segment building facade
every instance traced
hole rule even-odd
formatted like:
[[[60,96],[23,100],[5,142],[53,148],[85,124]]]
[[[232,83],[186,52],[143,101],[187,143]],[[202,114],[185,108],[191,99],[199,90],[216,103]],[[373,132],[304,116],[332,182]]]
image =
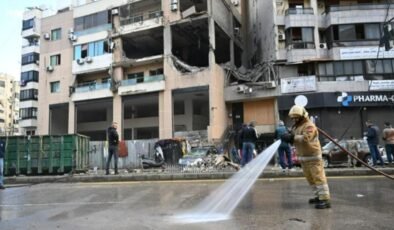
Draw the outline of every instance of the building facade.
[[[0,136],[19,135],[20,134],[18,121],[19,115],[19,82],[14,80],[12,76],[5,74],[0,73]]]
[[[36,7],[32,7],[23,13],[22,32],[21,72],[20,81],[20,118],[19,123],[22,134],[31,135],[36,134],[37,125],[38,95],[38,90],[40,58],[41,19],[43,14],[43,9]]]
[[[129,140],[136,139],[169,138],[191,134],[206,138],[210,142],[219,141],[228,126],[228,110],[224,98],[224,91],[227,73],[223,67],[224,63],[240,66],[242,62],[243,43],[241,28],[241,2],[225,0],[180,1],[172,0],[144,0],[128,2],[122,0],[100,1],[86,1],[86,4],[73,6],[60,10],[54,15],[39,20],[40,27],[39,38],[40,45],[39,60],[39,71],[38,92],[37,101],[30,100],[31,105],[22,108],[38,108],[37,119],[30,123],[32,128],[36,123],[37,134],[55,134],[78,133],[90,136],[92,140],[106,140],[106,130],[114,120],[119,124],[118,131],[122,139]]]
[[[385,121],[394,122],[394,50],[386,51],[384,47],[379,47],[383,32],[383,26],[390,23],[394,16],[394,5],[390,1],[368,0],[278,0],[256,1],[248,1],[249,14],[246,26],[251,32],[246,39],[247,60],[250,66],[260,63],[270,66],[274,66],[275,72],[273,79],[276,84],[268,84],[275,87],[266,88],[267,84],[252,84],[238,81],[232,86],[226,88],[226,102],[233,104],[243,103],[244,109],[246,104],[273,100],[272,107],[274,120],[283,119],[288,125],[292,124],[286,117],[297,96],[302,96],[303,101],[307,102],[306,107],[317,125],[335,137],[353,137],[361,138],[365,129],[365,121],[370,120],[382,128]]]

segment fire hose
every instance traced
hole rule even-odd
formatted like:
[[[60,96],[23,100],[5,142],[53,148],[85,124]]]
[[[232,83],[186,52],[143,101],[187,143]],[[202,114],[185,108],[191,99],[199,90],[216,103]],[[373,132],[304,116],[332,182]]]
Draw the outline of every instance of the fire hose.
[[[375,168],[371,167],[371,166],[360,159],[355,155],[347,150],[343,147],[330,136],[324,131],[321,129],[317,127],[320,133],[324,135],[326,137],[336,145],[343,151],[347,154],[354,158],[355,159],[360,163],[366,167],[377,173],[382,175],[392,180],[394,180],[394,177],[391,176]]]

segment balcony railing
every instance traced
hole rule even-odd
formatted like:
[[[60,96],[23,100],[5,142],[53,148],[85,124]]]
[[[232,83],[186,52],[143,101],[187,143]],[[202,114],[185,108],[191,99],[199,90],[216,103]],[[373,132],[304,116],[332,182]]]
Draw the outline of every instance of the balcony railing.
[[[122,80],[121,85],[122,86],[134,85],[139,83],[143,83],[159,81],[164,80],[164,75],[152,75],[154,76],[149,76],[134,78],[132,79]]]
[[[76,89],[75,87],[75,92],[78,93],[88,92],[98,90],[105,89],[109,89],[111,85],[111,83],[109,82],[105,83],[85,83],[77,85]]]
[[[290,8],[285,11],[285,15],[313,15],[314,13],[313,8]]]
[[[315,44],[312,42],[294,42],[292,43],[291,43],[287,45],[287,49],[315,49]]]
[[[349,11],[354,10],[386,10],[387,8],[387,4],[375,4],[363,3],[365,4],[349,5],[344,5],[338,6],[340,5],[334,5],[327,7],[327,12]],[[392,10],[394,7],[393,3],[390,7]]]
[[[151,12],[146,12],[139,14],[135,14],[137,15],[130,16],[124,19],[121,19],[121,22],[120,22],[122,26],[125,25],[136,23],[142,23],[146,20],[157,18],[163,16],[163,11],[155,11]]]

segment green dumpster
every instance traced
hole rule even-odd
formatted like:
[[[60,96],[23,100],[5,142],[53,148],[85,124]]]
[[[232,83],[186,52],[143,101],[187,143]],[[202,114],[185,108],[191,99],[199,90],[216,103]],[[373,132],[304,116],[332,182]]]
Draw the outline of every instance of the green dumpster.
[[[4,167],[5,175],[34,174],[48,174],[69,173],[75,171],[86,171],[88,168],[88,159],[89,137],[77,134],[71,134],[69,135],[53,135],[31,136],[13,136],[1,137],[6,143],[6,149],[4,161]]]

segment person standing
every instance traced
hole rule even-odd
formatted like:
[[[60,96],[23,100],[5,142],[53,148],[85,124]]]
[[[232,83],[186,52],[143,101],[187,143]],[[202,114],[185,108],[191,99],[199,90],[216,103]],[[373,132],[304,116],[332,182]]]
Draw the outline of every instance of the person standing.
[[[284,170],[287,168],[290,170],[291,169],[293,165],[292,164],[291,151],[289,143],[285,141],[282,141],[278,149],[279,159],[279,163],[283,171]],[[278,126],[275,131],[275,137],[278,141],[280,139],[282,135],[289,133],[289,131],[287,127],[285,126],[283,121],[281,119],[278,124]],[[286,165],[286,161],[287,159],[287,163]]]
[[[379,128],[370,121],[366,121],[367,131],[365,134],[366,138],[367,136],[367,141],[372,159],[373,161],[373,166],[377,166],[377,160],[379,160],[382,167],[384,166],[384,163],[377,146],[379,142]]]
[[[347,150],[353,154],[354,155],[358,157],[358,154],[359,144],[357,140],[355,140],[354,136],[351,136],[349,140],[346,143]],[[351,167],[355,167],[357,163],[357,160],[353,158],[349,153],[348,156],[348,166]]]
[[[243,128],[241,133],[240,138],[242,141],[242,152],[241,165],[242,167],[249,163],[253,158],[255,146],[255,144],[257,140],[257,134],[255,129],[254,128],[254,122],[249,122],[251,123],[247,126]]]
[[[308,113],[303,106],[294,105],[289,112],[289,116],[294,123],[291,133],[283,135],[281,139],[286,142],[293,143],[297,151],[298,159],[300,160],[303,173],[312,189],[315,195],[315,197],[309,200],[309,204],[315,204],[315,209],[325,209],[331,207],[329,189],[323,165],[321,145],[319,139],[319,134],[317,128],[313,122],[308,118]]]
[[[0,190],[6,189],[5,188],[3,181],[4,165],[5,149],[6,144],[5,143],[3,139],[0,139]]]
[[[390,165],[392,164],[394,156],[394,129],[391,125],[390,122],[385,122],[385,128],[383,131],[383,137],[382,137],[385,142],[385,146],[387,158]]]
[[[107,131],[109,145],[108,146],[108,157],[106,165],[106,175],[109,175],[109,168],[112,156],[114,156],[114,160],[115,174],[118,174],[118,166],[117,168],[118,160],[118,152],[119,136],[116,129],[117,129],[117,123],[115,122],[113,122],[111,127],[108,128],[108,133]]]

